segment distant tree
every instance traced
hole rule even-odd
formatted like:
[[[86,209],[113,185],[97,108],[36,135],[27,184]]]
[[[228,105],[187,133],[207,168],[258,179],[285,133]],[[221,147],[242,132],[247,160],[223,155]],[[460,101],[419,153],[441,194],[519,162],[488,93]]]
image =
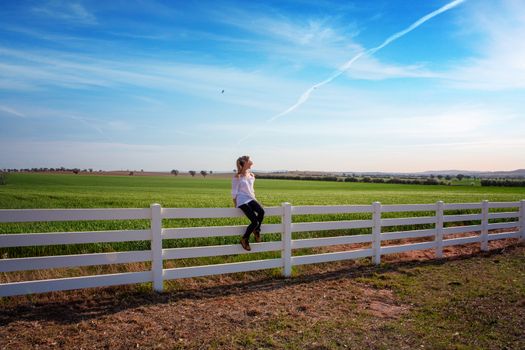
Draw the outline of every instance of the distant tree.
[[[78,174],[80,171],[80,169],[76,168],[74,169],[72,169],[72,171],[74,174]]]
[[[175,176],[177,176],[179,173],[179,171],[175,169],[172,169],[170,173]]]
[[[196,171],[192,170],[190,170],[189,173],[193,178],[196,174]]]
[[[93,172],[93,168],[89,168],[89,172],[92,173]]]
[[[214,173],[213,172],[211,169],[209,172],[210,175]]]
[[[442,178],[443,180],[443,175],[437,175],[437,178],[441,180]]]
[[[433,175],[432,173],[430,176],[431,179],[434,179],[435,177],[434,173]]]
[[[428,185],[437,185],[439,184],[438,180],[437,180],[434,178],[428,178],[421,184]]]
[[[201,172],[200,170],[200,174],[204,177],[206,177],[208,174],[208,172],[204,170],[202,170]]]
[[[8,176],[6,172],[0,172],[0,185],[6,185],[7,183],[7,176]]]
[[[128,175],[131,176],[135,175],[134,174],[134,171],[130,171]]]
[[[450,175],[446,175],[445,178],[445,180],[451,180],[451,176]]]
[[[465,177],[463,174],[459,174],[455,176],[457,177],[456,178],[460,181]]]

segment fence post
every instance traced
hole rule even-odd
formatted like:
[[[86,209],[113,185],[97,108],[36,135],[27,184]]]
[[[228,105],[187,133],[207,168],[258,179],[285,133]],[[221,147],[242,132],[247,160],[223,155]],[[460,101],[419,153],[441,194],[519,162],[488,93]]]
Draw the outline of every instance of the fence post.
[[[290,277],[292,264],[291,263],[291,245],[292,235],[291,228],[292,220],[291,209],[291,204],[286,202],[282,204],[283,213],[282,218],[283,231],[282,236],[282,253],[281,253],[283,261],[283,277]]]
[[[380,264],[381,256],[381,202],[373,202],[373,214],[372,218],[373,222],[372,235],[373,240],[372,244],[373,256],[373,263],[377,265]]]
[[[521,203],[520,208],[520,222],[521,240],[524,241],[525,241],[525,199],[523,199],[519,202]]]
[[[155,203],[150,205],[151,211],[151,239],[152,261],[152,265],[151,265],[153,277],[153,289],[157,292],[163,292],[163,270],[162,247],[162,229],[161,208],[160,204]]]
[[[443,232],[444,210],[444,202],[439,200],[436,204],[436,258],[442,258],[443,256]]]
[[[482,220],[481,227],[482,225],[481,236],[481,251],[488,251],[488,227],[489,201],[487,200],[483,200],[482,203]]]

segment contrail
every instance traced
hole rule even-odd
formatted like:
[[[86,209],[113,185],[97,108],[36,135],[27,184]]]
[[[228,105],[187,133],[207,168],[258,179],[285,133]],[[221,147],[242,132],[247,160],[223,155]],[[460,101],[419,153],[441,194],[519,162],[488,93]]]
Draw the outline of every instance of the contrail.
[[[7,106],[1,105],[0,106],[0,111],[2,111],[12,115],[14,115],[21,118],[26,118],[26,115],[14,109]]]
[[[376,47],[360,52],[342,66],[328,78],[314,85],[305,91],[299,98],[296,103],[285,110],[273,116],[266,121],[271,122],[276,120],[283,116],[288,114],[296,109],[307,101],[314,90],[324,85],[329,83],[341,75],[348,70],[349,70],[353,63],[364,55],[371,56],[394,41],[409,33],[427,21],[436,16],[459,5],[467,0],[455,0],[424,16],[405,29],[394,34],[387,38],[383,43]],[[253,136],[255,132],[252,132],[238,141],[238,145],[245,140]]]

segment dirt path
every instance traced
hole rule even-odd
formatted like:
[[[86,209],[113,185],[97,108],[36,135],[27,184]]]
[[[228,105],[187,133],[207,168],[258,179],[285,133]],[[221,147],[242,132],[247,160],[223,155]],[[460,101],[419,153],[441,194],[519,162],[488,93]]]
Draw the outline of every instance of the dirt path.
[[[379,329],[386,322],[399,317],[410,310],[411,306],[400,303],[390,290],[373,289],[355,281],[355,277],[375,275],[379,269],[364,262],[346,261],[341,263],[321,264],[300,271],[300,275],[291,279],[270,278],[255,274],[246,274],[242,280],[231,277],[192,279],[179,286],[180,290],[159,295],[147,291],[141,292],[133,287],[110,288],[35,296],[32,301],[22,298],[13,298],[12,302],[2,307],[0,318],[0,349],[50,348],[101,349],[161,348],[273,348],[275,344],[284,344],[290,333],[297,334],[304,331],[315,332],[318,324],[343,321],[356,326],[352,329],[366,345],[366,333]],[[425,252],[415,252],[388,257],[389,265],[382,270],[390,271],[416,264],[428,264],[443,263],[436,260],[429,260]],[[467,258],[469,254],[479,254],[479,244],[444,250],[448,259]],[[516,239],[491,243],[491,249],[499,249],[516,244]],[[268,332],[265,344],[252,344],[258,332]],[[305,348],[323,348],[306,343]]]

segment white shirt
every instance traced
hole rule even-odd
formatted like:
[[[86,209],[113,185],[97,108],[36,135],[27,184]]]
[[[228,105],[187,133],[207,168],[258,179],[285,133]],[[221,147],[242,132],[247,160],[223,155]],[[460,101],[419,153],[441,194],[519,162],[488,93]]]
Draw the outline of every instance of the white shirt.
[[[232,179],[232,198],[236,200],[236,206],[238,207],[251,201],[256,199],[254,189],[254,183],[255,179],[254,175],[250,173],[248,176],[244,176],[240,175],[239,177],[235,176]]]

